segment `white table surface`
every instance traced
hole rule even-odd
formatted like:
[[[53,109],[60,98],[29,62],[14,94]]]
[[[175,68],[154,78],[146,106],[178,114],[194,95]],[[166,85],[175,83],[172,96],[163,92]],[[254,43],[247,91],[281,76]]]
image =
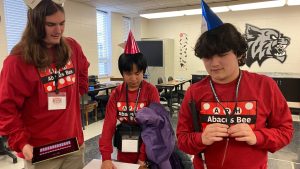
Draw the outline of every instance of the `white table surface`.
[[[118,168],[116,169],[138,169],[139,167],[139,165],[137,164],[124,163],[122,162],[113,161],[114,165]],[[101,168],[102,160],[96,159],[94,159],[88,163],[83,169],[99,169]]]

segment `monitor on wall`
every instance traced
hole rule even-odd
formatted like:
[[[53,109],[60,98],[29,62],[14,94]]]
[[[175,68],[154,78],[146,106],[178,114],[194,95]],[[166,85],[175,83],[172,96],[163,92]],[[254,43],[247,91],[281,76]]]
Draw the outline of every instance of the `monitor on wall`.
[[[161,67],[163,67],[163,41],[137,41],[138,46],[142,54],[143,54],[147,61],[148,66]]]

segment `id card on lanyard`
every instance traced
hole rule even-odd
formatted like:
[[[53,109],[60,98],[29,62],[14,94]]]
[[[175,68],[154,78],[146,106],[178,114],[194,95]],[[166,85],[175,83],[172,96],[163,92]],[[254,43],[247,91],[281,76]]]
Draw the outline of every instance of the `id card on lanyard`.
[[[121,152],[125,152],[136,153],[139,151],[139,135],[123,135],[122,138],[122,148]]]
[[[66,109],[66,101],[67,103],[66,96],[66,92],[60,92],[58,93],[48,93],[48,110],[59,110]]]
[[[121,139],[122,143],[122,148],[121,152],[128,152],[135,153],[139,151],[139,142],[140,134],[142,133],[138,132],[136,133],[132,131],[130,131],[128,135],[122,135]],[[137,97],[135,102],[134,111],[134,115],[135,115],[141,90],[141,83],[138,89]],[[129,103],[128,94],[128,87],[126,84],[126,96],[127,112],[129,118]]]
[[[52,72],[54,78],[55,92],[56,93],[50,92],[52,93],[48,93],[48,110],[59,110],[66,109],[66,93],[64,92],[59,92],[58,86],[59,74],[59,70],[57,69],[56,68],[55,72]]]

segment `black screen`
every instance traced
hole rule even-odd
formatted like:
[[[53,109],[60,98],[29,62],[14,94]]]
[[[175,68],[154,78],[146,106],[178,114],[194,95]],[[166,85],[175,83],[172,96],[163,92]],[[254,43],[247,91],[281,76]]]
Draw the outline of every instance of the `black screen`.
[[[163,42],[161,41],[137,41],[138,46],[142,54],[143,54],[147,61],[148,66],[162,67],[163,65]]]

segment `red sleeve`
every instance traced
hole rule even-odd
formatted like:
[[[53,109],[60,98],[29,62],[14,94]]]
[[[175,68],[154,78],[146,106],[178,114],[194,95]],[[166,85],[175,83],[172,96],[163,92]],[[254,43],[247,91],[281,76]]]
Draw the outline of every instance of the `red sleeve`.
[[[145,145],[143,142],[140,148],[139,159],[141,161],[145,161],[146,159],[146,154]]]
[[[90,65],[82,51],[81,52],[78,59],[79,59],[79,60],[78,64],[79,63],[78,67],[79,71],[79,89],[80,95],[84,95],[83,94],[88,92],[88,69],[89,65]]]
[[[156,103],[160,103],[160,98],[157,88],[151,84],[149,84],[149,91],[146,92],[150,93],[149,98],[149,103],[156,102]]]
[[[117,109],[116,105],[117,99],[117,94],[118,86],[112,93],[107,104],[106,109],[105,117],[103,126],[101,138],[100,136],[99,141],[99,149],[101,153],[103,162],[104,161],[107,160],[111,160],[111,155],[113,151],[112,143],[112,139],[115,132],[117,119]]]
[[[201,152],[205,147],[205,145],[203,145],[201,137],[202,133],[203,132],[194,132],[193,121],[191,112],[189,107],[189,103],[192,99],[191,100],[192,92],[191,86],[187,91],[184,98],[182,103],[181,106],[178,117],[177,131],[176,133],[178,141],[178,147],[183,151],[189,154],[191,154],[195,155]]]
[[[271,108],[271,112],[267,120],[266,128],[259,129],[254,132],[257,138],[257,143],[255,146],[259,148],[267,150],[271,152],[274,152],[280,149],[286,145],[291,141],[293,133],[293,127],[291,113],[286,101],[284,97],[279,89],[277,85],[274,81],[271,81],[270,88],[271,92],[271,96],[267,96],[272,100],[269,103]]]
[[[87,60],[86,56],[85,56],[79,43],[73,39],[69,37],[67,38],[69,41],[69,42],[73,48],[72,49],[73,55],[76,55],[77,68],[78,74],[79,87],[79,91],[80,95],[84,95],[83,94],[88,92],[88,69],[90,64],[89,63]]]
[[[34,76],[33,73],[36,73],[35,69],[26,64],[22,62],[20,58],[15,56],[9,56],[4,62],[0,77],[0,135],[8,135],[8,140],[9,146],[13,151],[21,152],[24,145],[28,143],[30,136],[29,132],[27,131],[25,127],[19,110],[22,109],[23,104],[26,97],[30,97],[35,87],[33,83],[32,84],[30,79]]]

